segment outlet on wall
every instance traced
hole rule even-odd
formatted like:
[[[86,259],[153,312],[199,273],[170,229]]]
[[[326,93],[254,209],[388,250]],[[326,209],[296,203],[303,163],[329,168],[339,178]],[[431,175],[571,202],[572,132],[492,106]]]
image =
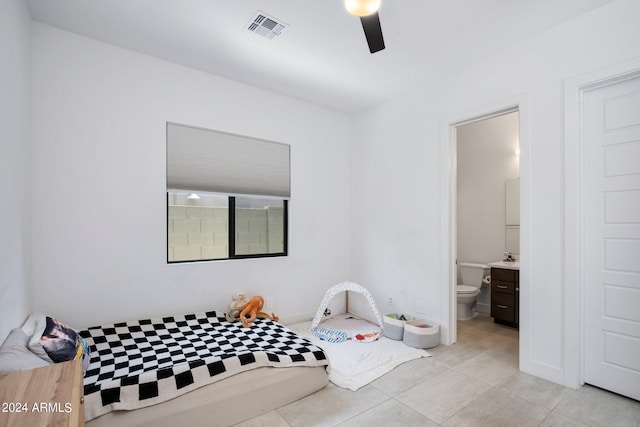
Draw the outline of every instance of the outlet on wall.
[[[393,305],[393,299],[390,295],[388,298],[388,305]]]
[[[416,313],[423,313],[423,305],[421,300],[417,300],[416,303]]]
[[[273,307],[273,297],[271,296],[267,296],[265,300],[265,308],[268,309],[272,309]]]

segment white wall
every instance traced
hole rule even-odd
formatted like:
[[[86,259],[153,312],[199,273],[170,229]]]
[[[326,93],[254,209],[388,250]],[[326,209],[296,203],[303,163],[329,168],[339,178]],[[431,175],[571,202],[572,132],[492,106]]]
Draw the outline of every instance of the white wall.
[[[456,137],[457,151],[457,257],[459,262],[489,263],[502,259],[506,244],[505,180],[519,178],[519,157],[516,153],[519,143],[519,126],[518,113],[514,112],[457,127]]]
[[[19,0],[0,1],[0,55],[2,66],[0,77],[0,208],[1,216],[0,231],[0,344],[5,338],[11,329],[21,325],[31,309],[30,292],[30,266],[29,262],[30,226],[29,210],[30,206],[30,109],[31,37],[30,32],[31,20],[26,2]]]
[[[234,293],[243,289],[248,295],[274,296],[274,312],[284,318],[314,313],[327,287],[349,278],[348,227],[348,160],[349,119],[346,115],[65,32],[36,22],[33,26],[33,236],[34,309],[45,311],[76,326],[205,309],[226,310]],[[289,257],[218,261],[172,265],[166,263],[165,123],[170,121],[291,144],[291,183]]]
[[[521,370],[564,384],[566,363],[563,352],[564,296],[563,244],[564,240],[563,147],[563,79],[640,56],[640,27],[637,23],[640,5],[636,0],[619,0],[538,35],[514,47],[485,57],[481,60],[452,71],[436,85],[428,83],[354,117],[352,135],[352,184],[351,243],[352,278],[368,287],[376,297],[395,292],[398,310],[413,311],[416,298],[425,303],[425,317],[442,321],[447,332],[449,313],[438,302],[448,298],[447,253],[441,249],[447,246],[447,232],[441,226],[448,223],[445,190],[450,165],[446,163],[449,137],[444,130],[452,117],[459,118],[470,112],[488,112],[517,98],[525,101],[520,118],[527,135],[521,135],[521,206],[530,208],[521,214],[521,251],[523,263],[521,273]],[[375,204],[381,193],[391,200],[383,206]]]

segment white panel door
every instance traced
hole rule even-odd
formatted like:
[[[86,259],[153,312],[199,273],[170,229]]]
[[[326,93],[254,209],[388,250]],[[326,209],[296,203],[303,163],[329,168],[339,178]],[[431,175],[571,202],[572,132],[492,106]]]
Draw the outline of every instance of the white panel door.
[[[585,285],[585,382],[635,399],[640,400],[640,76],[635,78],[585,92],[583,107],[583,169],[584,261],[583,278]]]

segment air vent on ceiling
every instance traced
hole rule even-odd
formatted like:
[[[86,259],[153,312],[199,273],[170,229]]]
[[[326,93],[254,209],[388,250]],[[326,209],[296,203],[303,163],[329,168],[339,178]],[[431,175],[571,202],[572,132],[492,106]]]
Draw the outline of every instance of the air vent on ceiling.
[[[257,11],[256,13],[250,21],[247,27],[248,30],[268,39],[272,39],[281,34],[282,32],[288,25],[279,20],[268,15],[261,11]]]

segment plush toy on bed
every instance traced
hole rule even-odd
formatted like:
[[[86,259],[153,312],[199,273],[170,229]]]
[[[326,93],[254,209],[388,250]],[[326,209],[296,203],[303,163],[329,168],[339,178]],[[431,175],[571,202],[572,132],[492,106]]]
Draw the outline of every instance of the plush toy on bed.
[[[238,321],[240,318],[240,312],[242,311],[242,307],[248,303],[249,299],[245,296],[244,292],[238,292],[232,297],[232,301],[230,304],[229,309],[225,314],[226,320],[230,322]]]
[[[231,309],[240,309],[249,302],[249,299],[246,297],[244,292],[237,292],[233,297],[230,306]]]
[[[239,316],[243,326],[246,327],[251,327],[251,323],[259,316],[268,318],[274,321],[278,321],[280,318],[273,313],[270,315],[261,311],[264,305],[264,299],[260,296],[254,296],[246,304],[241,307],[241,311]]]

